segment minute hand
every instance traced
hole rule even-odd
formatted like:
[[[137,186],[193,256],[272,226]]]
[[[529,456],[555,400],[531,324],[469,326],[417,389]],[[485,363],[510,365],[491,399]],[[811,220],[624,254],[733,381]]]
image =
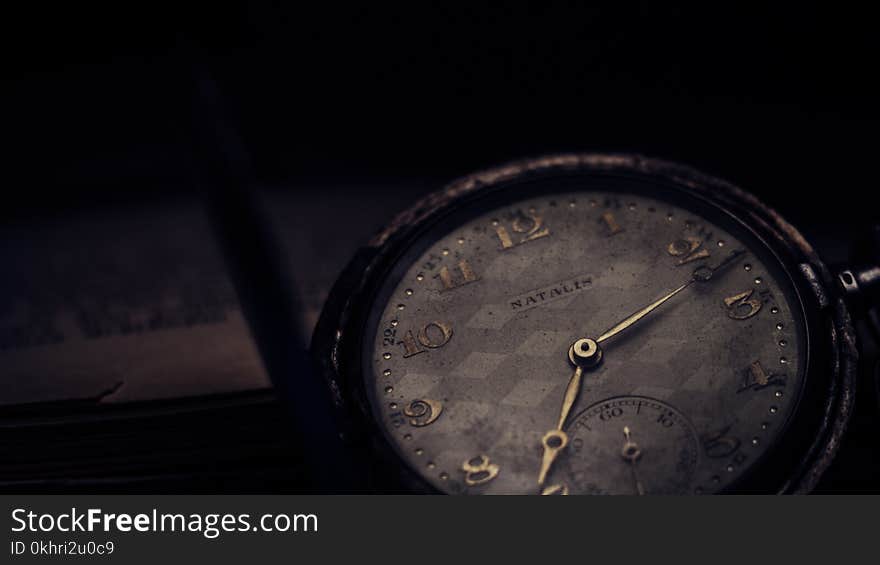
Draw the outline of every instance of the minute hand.
[[[736,250],[715,267],[705,266],[698,267],[687,281],[678,287],[622,320],[597,338],[596,342],[600,344],[637,323],[640,320],[695,282],[706,282],[710,280],[714,274],[732,263],[745,252],[741,250]]]

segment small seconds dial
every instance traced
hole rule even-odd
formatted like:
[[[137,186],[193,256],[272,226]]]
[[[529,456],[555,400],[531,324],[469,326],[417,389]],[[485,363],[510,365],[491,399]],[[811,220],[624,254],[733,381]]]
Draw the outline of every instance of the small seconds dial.
[[[575,417],[569,428],[572,456],[565,459],[562,467],[567,472],[569,483],[579,492],[595,494],[679,494],[689,492],[697,465],[700,451],[699,440],[696,432],[685,417],[673,407],[663,402],[645,397],[625,396],[599,402]]]

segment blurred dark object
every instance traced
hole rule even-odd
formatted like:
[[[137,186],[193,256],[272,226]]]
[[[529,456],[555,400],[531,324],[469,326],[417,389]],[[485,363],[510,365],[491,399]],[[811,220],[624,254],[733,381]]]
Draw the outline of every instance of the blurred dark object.
[[[293,435],[275,432],[286,428],[287,412],[270,391],[110,405],[109,406],[75,400],[7,407],[0,423],[0,450],[7,454],[0,468],[0,491],[9,492],[54,493],[139,492],[216,492],[233,493],[302,491],[306,482],[299,445]]]

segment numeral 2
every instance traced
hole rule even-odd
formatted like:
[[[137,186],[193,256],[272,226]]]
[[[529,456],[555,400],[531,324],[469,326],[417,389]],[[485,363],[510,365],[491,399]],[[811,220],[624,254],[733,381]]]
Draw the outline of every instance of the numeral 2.
[[[667,246],[667,251],[669,255],[679,258],[675,265],[680,266],[710,256],[710,252],[703,247],[703,240],[694,236],[685,236],[674,241]]]

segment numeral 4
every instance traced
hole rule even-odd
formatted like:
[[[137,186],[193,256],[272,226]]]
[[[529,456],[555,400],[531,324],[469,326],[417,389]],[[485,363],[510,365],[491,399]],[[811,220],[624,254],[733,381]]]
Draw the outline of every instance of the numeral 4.
[[[746,390],[760,390],[772,385],[777,385],[784,386],[787,378],[785,374],[768,374],[759,361],[753,361],[750,365],[744,372],[740,387],[736,392],[742,392]]]

